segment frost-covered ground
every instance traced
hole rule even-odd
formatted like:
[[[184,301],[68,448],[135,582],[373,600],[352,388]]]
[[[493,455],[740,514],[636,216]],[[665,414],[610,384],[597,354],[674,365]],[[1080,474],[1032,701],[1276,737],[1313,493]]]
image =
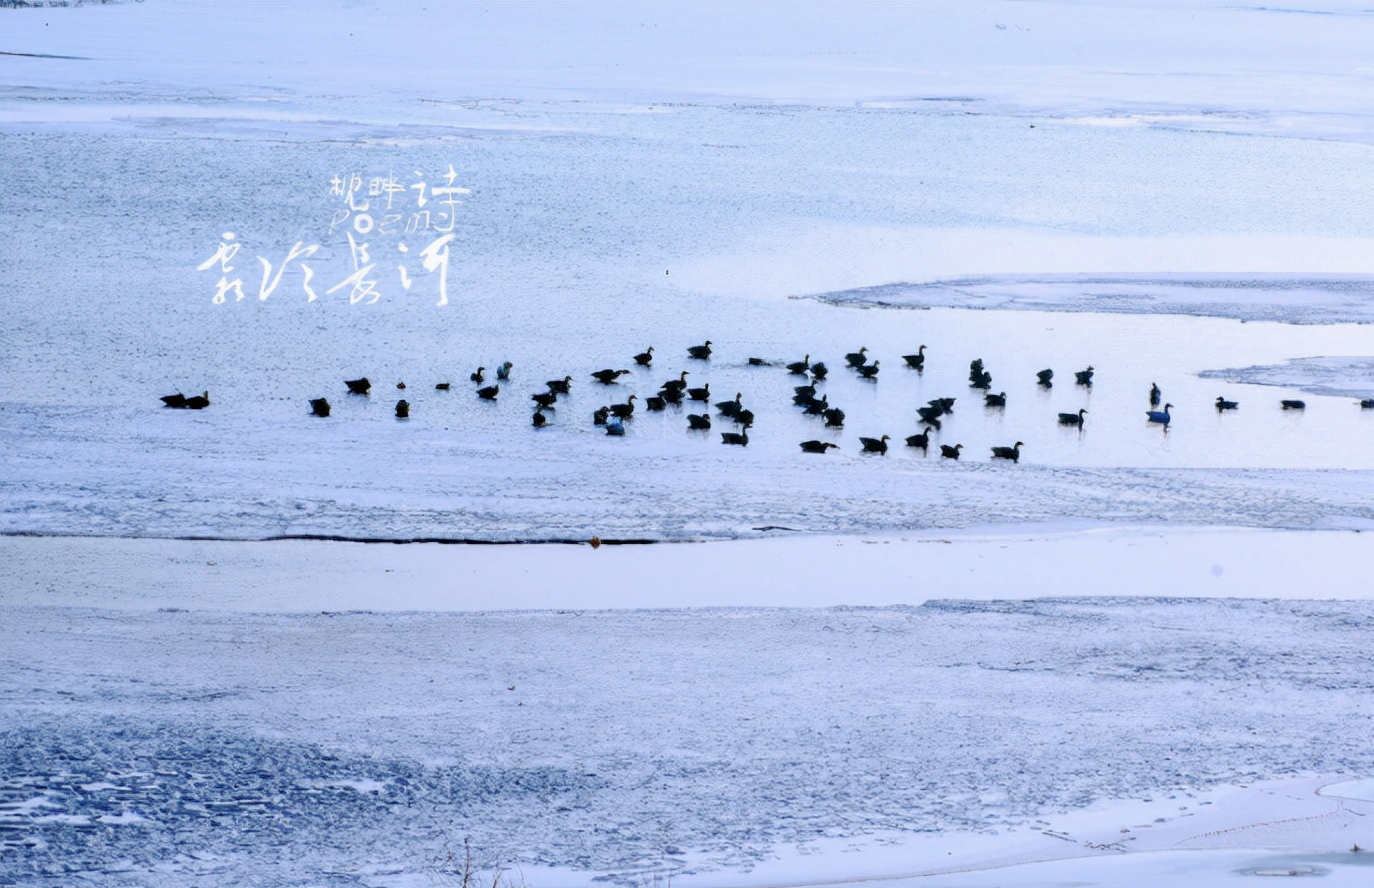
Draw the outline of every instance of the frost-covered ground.
[[[0,299],[0,533],[0,696],[0,883],[404,885],[449,884],[466,834],[484,863],[523,862],[532,886],[583,884],[604,873],[628,882],[783,884],[971,870],[914,884],[1227,884],[1290,870],[1361,885],[1368,789],[1316,796],[1318,784],[1369,777],[1367,533],[1374,507],[1368,372],[1374,247],[1373,13],[1362,2],[1298,0],[1283,8],[1118,2],[875,4],[498,4],[153,1],[0,11]],[[747,449],[686,432],[683,411],[636,417],[620,440],[590,424],[595,407],[650,393],[685,369],[719,401],[738,393],[757,415]],[[723,541],[644,547],[364,547],[352,544],[185,541],[317,535],[363,539]],[[783,365],[807,355],[832,367],[823,391],[848,414],[839,432],[797,414]],[[957,396],[934,441],[966,446],[959,463],[904,448],[917,404]],[[545,430],[532,429],[528,396],[567,374],[575,383]],[[587,376],[654,345],[655,363],[606,390]],[[965,378],[970,360],[983,358],[1007,407],[987,410]],[[478,402],[468,373],[515,364],[496,404]],[[843,355],[864,345],[882,367],[876,385],[843,370]],[[1144,422],[1152,382],[1174,406],[1169,431]],[[159,395],[210,391],[205,412],[162,410]],[[1025,441],[1020,465],[991,463],[989,447]],[[858,455],[858,436],[893,437],[887,457]],[[822,458],[798,452],[808,437],[841,445]],[[923,375],[900,366],[921,343],[930,346]],[[346,396],[343,379],[372,378],[370,398]],[[308,416],[308,398],[334,402],[329,420]],[[707,338],[716,346],[709,364],[685,356]],[[1086,408],[1082,433],[1056,419]],[[1307,392],[1302,414],[1277,405]]]

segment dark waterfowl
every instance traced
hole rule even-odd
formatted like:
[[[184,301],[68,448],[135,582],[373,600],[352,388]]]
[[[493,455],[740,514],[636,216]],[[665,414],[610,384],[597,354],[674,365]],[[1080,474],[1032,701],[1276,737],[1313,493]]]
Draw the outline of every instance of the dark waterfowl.
[[[863,379],[875,380],[879,370],[879,361],[875,361],[870,365],[864,365],[855,369]]]
[[[811,366],[811,373],[814,381],[823,381],[828,374],[828,369],[823,362],[818,362]]]
[[[1158,407],[1161,401],[1161,397],[1162,393],[1156,383],[1153,383],[1149,392],[1149,402],[1151,407]]]
[[[738,414],[732,418],[734,422],[741,425],[750,426],[754,423],[755,416],[751,410],[745,409],[741,409]]]
[[[572,378],[570,375],[561,380],[551,380],[545,383],[549,391],[558,394],[569,394]]]
[[[446,391],[450,390],[451,386],[450,382],[443,382],[436,384],[435,389],[441,391]]]
[[[1083,428],[1083,415],[1088,411],[1085,409],[1081,409],[1076,413],[1058,413],[1058,424],[1066,426],[1073,426]]]
[[[682,404],[682,390],[674,388],[665,388],[660,391],[659,396],[667,403],[678,405]]]
[[[707,360],[711,356],[711,340],[706,340],[703,345],[689,347],[687,350],[689,357],[701,360]]]
[[[995,446],[991,448],[992,458],[997,459],[1008,459],[1014,462],[1019,462],[1019,448],[1023,446],[1023,442],[1017,441],[1014,446],[1010,447],[1000,446]]]
[[[843,427],[845,416],[844,412],[838,408],[830,408],[824,410],[822,414],[826,427],[840,428]]]
[[[532,420],[532,425],[536,428],[543,428],[547,423],[547,419],[541,410],[537,409],[533,415]]]
[[[938,408],[942,414],[952,414],[956,398],[945,397],[933,399],[927,402],[930,406]]]
[[[962,444],[948,445],[940,445],[942,458],[947,458],[956,460],[960,458],[960,451],[963,446]]]
[[[595,425],[606,425],[609,418],[610,410],[609,406],[604,406],[593,412],[593,421]]]
[[[665,391],[670,389],[682,392],[687,388],[686,379],[688,371],[683,370],[679,378],[674,380],[672,379],[665,381],[660,388]]]
[[[650,366],[652,361],[652,354],[654,349],[651,345],[643,352],[634,356],[635,363],[641,366]]]
[[[888,447],[886,442],[890,439],[888,435],[884,435],[880,438],[860,437],[859,440],[862,446],[863,452],[886,454]]]
[[[631,418],[634,411],[634,407],[633,403],[638,396],[632,393],[624,404],[615,404],[610,406],[610,411],[613,416],[622,420]]]
[[[1297,410],[1305,409],[1305,402],[1301,400],[1297,400],[1285,399],[1280,401],[1282,409],[1286,410],[1299,409]],[[190,399],[188,399],[188,407],[190,403]]]
[[[903,358],[907,366],[918,371],[923,371],[925,357],[924,352],[928,346],[922,344],[918,349],[917,354],[904,355]]]
[[[976,377],[971,377],[970,382],[970,387],[986,391],[991,388],[992,377],[990,373],[984,371]]]
[[[470,379],[472,382],[480,385],[485,382],[485,367],[479,367],[474,373],[470,374]]]
[[[185,399],[184,405],[185,409],[200,410],[210,405],[210,401],[207,390],[202,395],[189,397]]]
[[[172,408],[181,409],[185,408],[186,400],[185,396],[181,393],[171,395],[162,396],[161,399],[165,407]]]
[[[769,362],[764,359],[756,357],[749,357],[746,362],[751,366],[768,366]]]
[[[402,399],[397,402],[395,409],[395,416],[399,419],[409,418],[410,406],[407,400]]]
[[[499,392],[499,385],[492,385],[478,390],[477,393],[479,397],[485,400],[490,400],[495,401]]]
[[[921,433],[906,437],[905,441],[907,446],[912,447],[918,447],[928,454],[930,427],[926,427]]]
[[[822,415],[829,409],[828,400],[828,394],[818,399],[813,399],[804,406],[804,414],[813,416]]]
[[[687,393],[689,400],[696,401],[709,401],[710,396],[709,383],[702,387],[688,389]]]
[[[1147,411],[1147,422],[1161,424],[1167,429],[1171,421],[1171,417],[1169,411],[1173,405],[1166,403],[1162,411]]]
[[[498,380],[503,381],[509,380],[510,372],[514,365],[509,361],[507,361],[497,368],[496,375]]]
[[[1051,388],[1053,384],[1052,381],[1054,374],[1053,369],[1045,369],[1037,372],[1037,380],[1039,385],[1045,388]]]
[[[1087,387],[1091,387],[1093,383],[1093,377],[1094,369],[1090,364],[1084,371],[1075,371],[1076,384]]]
[[[1364,409],[1374,409],[1374,398],[1366,398],[1368,399],[1363,399],[1359,402],[1359,406]]]
[[[591,376],[604,385],[615,384],[619,377],[630,372],[629,370],[622,370],[604,369],[592,373]]]
[[[312,415],[320,417],[326,417],[330,416],[331,406],[325,397],[310,400]]]
[[[916,412],[923,422],[939,428],[939,418],[944,412],[941,408],[934,406],[926,406],[924,407],[918,407]]]
[[[350,393],[356,394],[367,395],[370,390],[370,381],[365,377],[359,379],[344,381]]]
[[[645,405],[646,409],[652,412],[660,412],[664,410],[666,406],[666,402],[664,398],[660,396],[650,396],[645,399]]]
[[[806,375],[810,369],[809,354],[807,354],[802,361],[790,363],[786,367],[790,374],[797,375]]]
[[[799,386],[794,387],[794,403],[799,398],[810,398],[816,396],[817,390],[814,384]]]
[[[999,394],[993,394],[989,393],[984,395],[985,406],[990,407],[1005,407],[1006,403],[1006,393],[1002,392]]]
[[[1216,408],[1218,413],[1228,410],[1233,410],[1238,408],[1238,402],[1227,400],[1222,396],[1218,396],[1216,400]]]
[[[538,393],[531,395],[531,399],[538,404],[540,408],[551,409],[557,398],[556,392],[546,392],[544,393]]]
[[[722,443],[732,445],[747,446],[749,442],[747,434],[749,426],[745,425],[740,432],[728,432],[722,433]]]
[[[857,368],[863,366],[866,362],[866,357],[867,347],[861,347],[858,351],[846,354],[845,359],[848,365],[852,368]]]
[[[696,430],[709,430],[711,427],[711,421],[709,415],[693,414],[689,414],[687,418],[689,425],[689,429]]]
[[[800,447],[803,452],[810,453],[824,453],[829,449],[833,448],[838,449],[838,445],[830,442],[824,442],[817,440],[808,440],[800,443]]]
[[[625,432],[625,428],[621,421],[617,420],[613,420],[606,423],[606,434],[609,436],[624,436]]]
[[[714,405],[717,410],[723,415],[727,417],[733,417],[737,415],[742,408],[742,393],[738,393],[733,400],[719,402]]]

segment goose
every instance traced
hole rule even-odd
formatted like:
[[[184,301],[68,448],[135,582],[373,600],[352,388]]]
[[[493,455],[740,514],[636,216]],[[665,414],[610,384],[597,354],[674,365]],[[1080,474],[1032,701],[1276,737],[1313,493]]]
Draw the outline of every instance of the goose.
[[[969,379],[971,384],[982,378],[986,373],[983,360],[979,357],[970,362]]]
[[[1167,429],[1171,419],[1169,412],[1173,405],[1166,402],[1163,411],[1147,411],[1147,418],[1149,423],[1157,423],[1161,424]]]
[[[479,367],[474,373],[470,374],[470,379],[472,382],[481,385],[485,380],[485,367]]]
[[[185,407],[186,403],[186,397],[181,393],[170,395],[160,397],[165,407],[181,409]]]
[[[855,368],[862,378],[874,381],[879,371],[879,361],[875,361],[870,365],[866,365]]]
[[[923,450],[923,453],[928,453],[930,427],[926,427],[921,433],[909,436],[905,440],[908,447],[918,447]]]
[[[1083,415],[1088,411],[1085,409],[1080,409],[1079,413],[1058,413],[1058,424],[1066,426],[1073,426],[1083,428]]]
[[[407,400],[402,399],[397,402],[395,409],[395,416],[399,419],[404,419],[409,417],[410,406]]]
[[[1149,402],[1151,407],[1158,407],[1161,401],[1162,392],[1155,382],[1153,383],[1149,392]]]
[[[952,408],[956,401],[956,398],[937,398],[927,402],[930,406],[938,408],[943,413],[948,413],[952,414]]]
[[[1076,383],[1081,386],[1090,387],[1092,386],[1094,368],[1090,365],[1084,370],[1075,372]]]
[[[332,408],[326,398],[317,398],[310,401],[312,415],[320,417],[328,417]]]
[[[794,400],[798,397],[812,397],[818,392],[814,384],[799,386],[794,387]]]
[[[604,369],[592,373],[591,376],[604,385],[608,385],[615,384],[619,377],[630,372],[629,370],[622,370]]]
[[[818,362],[811,367],[811,372],[812,376],[815,381],[820,381],[825,379],[828,373],[828,369],[823,362]]]
[[[810,453],[824,453],[829,449],[834,448],[838,449],[838,445],[830,442],[824,442],[817,440],[808,440],[800,443],[800,447],[803,452]]]
[[[629,419],[633,415],[634,409],[633,401],[638,397],[632,393],[624,404],[615,404],[610,406],[610,411],[613,416],[620,420]]]
[[[970,378],[970,387],[986,391],[990,388],[992,377],[990,373],[983,371],[978,376]]]
[[[651,345],[643,352],[635,356],[634,359],[637,364],[641,366],[650,366],[652,359],[653,348]]]
[[[687,418],[689,425],[689,429],[696,430],[708,430],[712,427],[709,415],[689,414]]]
[[[553,405],[557,398],[556,392],[546,392],[544,393],[538,393],[531,395],[531,399],[542,408],[552,409]]]
[[[547,382],[546,385],[549,391],[558,394],[569,394],[572,378],[570,375],[561,380],[552,380]]]
[[[1040,371],[1036,374],[1039,385],[1045,388],[1052,388],[1052,380],[1054,373],[1052,369],[1045,369]]]
[[[749,357],[747,360],[748,365],[753,366],[768,366],[769,362],[764,359],[757,357]]]
[[[711,340],[706,340],[702,345],[696,346],[692,346],[687,349],[690,358],[702,360],[707,360],[711,356]]]
[[[1014,462],[1019,462],[1019,448],[1023,446],[1023,442],[1017,441],[1014,446],[1010,447],[1000,446],[995,446],[991,448],[992,458],[997,459],[1008,459]]]
[[[814,399],[804,407],[804,414],[813,416],[822,415],[829,409],[828,400],[828,394],[818,400]]]
[[[963,446],[962,444],[948,445],[940,445],[942,458],[948,458],[956,460],[960,458],[960,451]]]
[[[499,390],[499,385],[492,385],[478,390],[477,393],[479,397],[485,400],[496,400]]]
[[[1374,398],[1369,398],[1363,399],[1359,402],[1360,407],[1364,409],[1369,409],[1374,408]]]
[[[742,393],[736,393],[735,399],[731,400],[719,402],[714,405],[721,414],[730,417],[736,415],[742,408]]]
[[[365,377],[356,380],[344,381],[350,393],[356,394],[367,395],[370,389],[370,381]]]
[[[742,409],[732,420],[741,425],[749,426],[753,424],[755,418],[753,412],[747,409]]]
[[[786,367],[790,374],[797,375],[804,375],[810,370],[809,354],[807,354],[802,361],[790,363]]]
[[[990,407],[1005,407],[1006,403],[1006,393],[1002,392],[996,395],[989,393],[984,395],[985,406]]]
[[[1281,400],[1282,409],[1286,410],[1293,409],[1305,409],[1305,402],[1301,400],[1286,400]],[[191,399],[188,399],[187,403],[189,407]]]
[[[1238,402],[1226,400],[1223,396],[1218,396],[1216,400],[1216,408],[1219,413],[1228,410],[1233,410],[1238,408]]]
[[[666,406],[666,402],[664,398],[660,396],[650,396],[645,399],[645,405],[646,409],[652,412],[660,412],[664,410]]]
[[[867,347],[861,347],[858,351],[846,354],[845,359],[849,366],[855,368],[862,366],[866,363],[866,357]]]
[[[859,437],[863,452],[869,452],[883,454],[887,452],[888,446],[886,442],[890,439],[888,435],[884,435],[878,439],[866,437]]]
[[[924,359],[925,359],[924,352],[928,346],[923,344],[918,349],[918,353],[902,356],[907,366],[918,371],[923,371]]]
[[[443,382],[436,384],[435,389],[441,391],[449,391],[451,388],[451,384],[448,382]]]
[[[660,390],[659,395],[666,403],[670,403],[676,405],[680,405],[682,401],[682,390],[675,388],[665,388]]]
[[[686,389],[686,379],[688,371],[683,370],[678,379],[670,379],[662,384],[661,389],[665,390],[672,389],[676,390],[680,392]]]
[[[200,410],[210,405],[210,401],[207,390],[201,396],[193,396],[185,399],[184,405],[186,409]]]
[[[710,394],[709,387],[709,382],[705,386],[697,388],[691,388],[687,390],[689,400],[706,402],[704,401],[709,401]]]
[[[537,409],[533,415],[532,420],[532,425],[536,428],[543,428],[547,423],[547,418],[543,413],[541,409]]]
[[[823,411],[824,422],[827,427],[840,428],[844,425],[845,414],[840,408],[830,408]]]
[[[747,446],[749,442],[747,434],[749,426],[745,425],[739,433],[729,432],[722,433],[722,443],[732,445]]]
[[[507,361],[497,368],[496,374],[498,381],[504,381],[509,380],[510,372],[513,366],[512,362]]]
[[[625,432],[624,426],[619,420],[611,421],[606,424],[606,434],[609,436],[624,436]]]
[[[595,425],[606,425],[609,418],[610,408],[605,405],[593,412],[593,421]]]
[[[945,412],[937,406],[926,406],[917,408],[917,413],[923,422],[939,428],[938,419]]]

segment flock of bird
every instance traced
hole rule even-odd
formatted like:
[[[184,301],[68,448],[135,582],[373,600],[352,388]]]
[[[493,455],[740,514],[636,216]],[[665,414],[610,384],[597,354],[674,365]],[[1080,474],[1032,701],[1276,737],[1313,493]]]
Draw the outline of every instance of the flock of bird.
[[[703,404],[698,413],[687,413],[687,430],[708,431],[713,427],[710,407],[736,427],[720,434],[723,445],[747,446],[756,414],[744,406],[743,394],[711,404],[710,384],[689,388],[685,369],[663,383],[656,394],[642,399],[645,411],[661,412],[672,406]],[[844,428],[845,412],[829,402],[828,394],[819,391],[830,371],[823,362],[811,362],[809,353],[802,360],[784,365],[789,374],[807,379],[805,384],[794,386],[793,404],[806,415],[816,417],[829,429]],[[906,445],[928,454],[931,443],[930,433],[941,429],[941,417],[953,413],[954,397],[934,398],[915,410],[922,430],[905,438]],[[534,404],[531,423],[536,429],[547,426],[558,399],[571,393],[572,375],[546,382],[545,389],[529,395]],[[637,394],[630,394],[624,402],[606,404],[593,412],[593,422],[611,436],[622,436],[636,412]],[[480,367],[469,376],[478,398],[494,402],[501,393],[501,383],[509,382],[513,364],[507,360],[495,370],[495,381],[487,386],[486,367]],[[980,358],[970,363],[969,387],[981,391],[985,407],[1004,408],[1007,393],[991,393],[992,377]],[[869,363],[866,346],[845,356],[845,365],[861,379],[876,382],[880,368],[877,359]],[[1160,404],[1162,391],[1153,383],[1148,394],[1147,422],[1169,428],[1173,403]],[[179,393],[162,397],[165,407],[199,410],[210,405],[208,390],[201,396],[187,397]],[[589,374],[594,381],[608,390],[631,370],[607,368]],[[891,436],[858,438],[863,453],[886,454]],[[1018,462],[1023,441],[991,448],[991,458]],[[800,442],[801,451],[821,455],[840,446],[832,442],[813,439]],[[906,368],[924,373],[926,345],[921,345],[915,353],[901,356]],[[1087,408],[1071,413],[1058,413],[1058,425],[1083,429]],[[687,348],[687,358],[708,364],[712,354],[712,342]],[[365,377],[344,382],[349,394],[369,396],[372,383]],[[332,408],[326,396],[309,400],[312,415],[328,418]],[[1092,389],[1094,367],[1074,372],[1075,386]],[[938,444],[941,458],[959,460],[963,444]],[[1048,390],[1054,386],[1054,370],[1045,368],[1036,374],[1038,386]],[[651,368],[655,351],[652,346],[632,359],[639,368]],[[1218,395],[1214,407],[1219,413],[1237,409],[1239,403]],[[398,420],[410,416],[410,402],[401,398],[394,408]],[[1279,402],[1283,410],[1302,410],[1307,405],[1301,400],[1284,399]],[[775,366],[774,362],[750,357],[750,366]],[[1374,409],[1373,398],[1359,401],[1361,408]],[[451,382],[439,382],[435,390],[450,391]],[[396,388],[406,389],[404,381]]]

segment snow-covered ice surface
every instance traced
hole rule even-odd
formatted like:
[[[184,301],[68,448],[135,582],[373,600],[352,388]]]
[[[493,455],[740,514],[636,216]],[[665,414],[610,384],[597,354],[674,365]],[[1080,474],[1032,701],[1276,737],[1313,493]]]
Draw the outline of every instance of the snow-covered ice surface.
[[[1281,7],[1111,2],[788,4],[476,4],[153,1],[0,11],[0,534],[0,883],[448,885],[466,834],[485,865],[521,861],[531,884],[785,884],[881,877],[894,884],[1240,884],[1287,871],[1362,885],[1369,837],[1369,606],[1358,579],[1374,514],[1374,411],[1361,411],[1374,349],[1373,11],[1355,0],[1296,0]],[[643,399],[680,372],[757,413],[747,449],[686,432],[683,412],[643,415]],[[263,537],[583,541],[720,541],[668,547],[367,547]],[[809,355],[833,370],[822,389],[848,416],[839,432],[797,413],[785,364]],[[958,464],[903,447],[920,403],[958,397],[935,442],[965,445]],[[545,430],[532,429],[528,396],[567,374],[574,385]],[[637,394],[641,409],[619,440],[591,425],[592,410]],[[652,345],[655,365],[603,390],[588,377]],[[970,360],[983,358],[1007,407],[987,410],[965,379]],[[498,402],[479,403],[467,374],[512,361]],[[882,368],[876,384],[843,370],[843,356],[863,345]],[[1144,420],[1152,382],[1174,408],[1168,432]],[[210,391],[202,412],[161,409],[159,395]],[[894,439],[887,457],[858,455],[859,435]],[[376,271],[376,303],[347,281],[366,264]],[[990,448],[1021,440],[1020,465],[990,463]],[[436,240],[452,224],[443,308]],[[920,343],[930,346],[923,375],[901,366]],[[808,437],[841,445],[825,457],[798,452]],[[1059,426],[1056,413],[1088,410],[1082,432]],[[369,398],[345,395],[343,379],[372,378]],[[330,419],[308,416],[309,398],[333,402]],[[466,188],[453,215],[438,188]],[[412,416],[392,417],[402,379]],[[710,363],[685,355],[710,338]]]

